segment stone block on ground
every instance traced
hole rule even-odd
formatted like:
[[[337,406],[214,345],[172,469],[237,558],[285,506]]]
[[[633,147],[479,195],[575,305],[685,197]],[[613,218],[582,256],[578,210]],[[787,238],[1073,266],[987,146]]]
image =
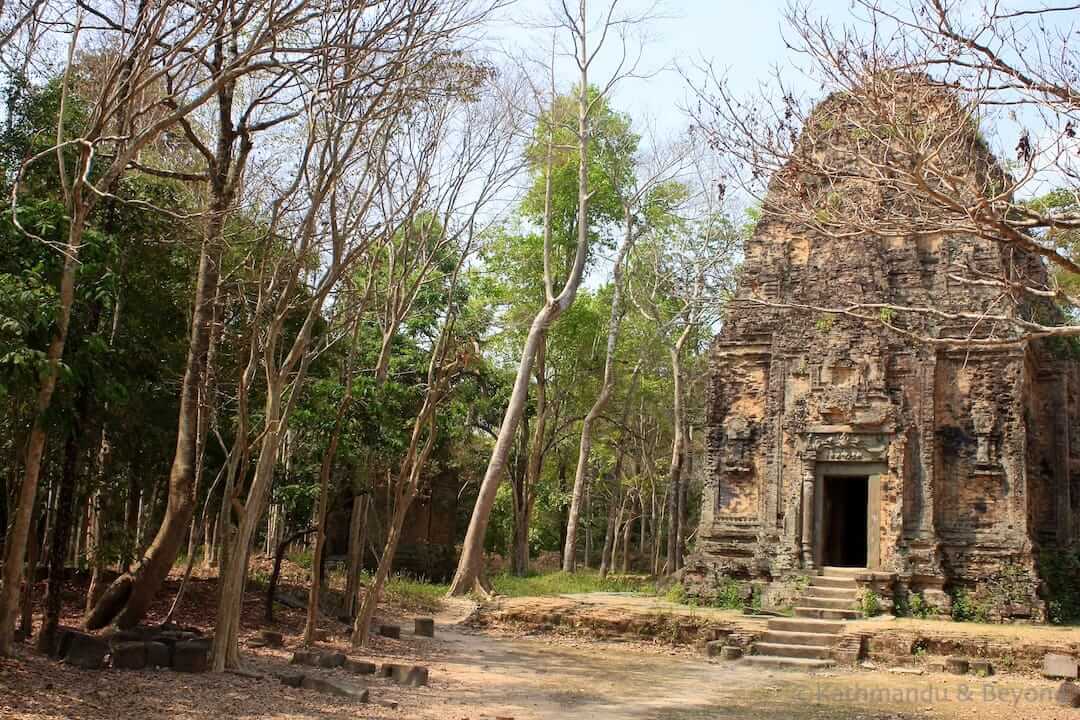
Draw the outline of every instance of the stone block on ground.
[[[319,667],[326,668],[337,668],[342,666],[347,658],[344,654],[336,652],[324,652],[318,654],[316,663]]]
[[[1059,679],[1077,679],[1080,672],[1077,660],[1071,656],[1059,654],[1048,654],[1043,658],[1042,675],[1045,677]]]
[[[103,635],[108,639],[110,646],[115,646],[122,643],[133,642],[143,642],[150,639],[158,632],[148,628],[136,626],[135,628],[106,630]]]
[[[942,673],[946,671],[946,666],[944,662],[940,661],[935,661],[927,664],[927,671],[937,673]]]
[[[1073,708],[1080,708],[1080,685],[1068,680],[1061,683],[1055,694],[1055,702],[1061,706]]]
[[[379,635],[389,638],[396,639],[400,639],[401,628],[397,625],[379,625]]]
[[[146,655],[146,667],[170,667],[172,663],[172,648],[166,643],[155,641],[149,641],[145,643]]]
[[[256,638],[267,646],[272,647],[281,647],[284,643],[284,639],[282,633],[268,630],[260,630]]]
[[[704,654],[708,657],[719,657],[724,646],[724,640],[712,640],[714,641],[709,641],[704,644]]]
[[[730,661],[742,659],[743,654],[742,649],[736,646],[723,646],[720,651],[720,659]]]
[[[77,632],[81,632],[76,628],[68,626],[59,625],[56,629],[53,638],[53,643],[49,650],[50,657],[62,658],[67,648],[67,643],[70,633]]]
[[[165,630],[155,633],[152,638],[154,641],[163,643],[172,647],[178,642],[202,640],[197,633],[179,630]]]
[[[434,637],[434,631],[435,627],[433,618],[414,618],[414,635],[425,637]]]
[[[320,642],[329,640],[331,636],[330,631],[325,629],[316,629],[314,635],[315,640]]]
[[[195,673],[204,672],[209,668],[210,643],[198,640],[189,640],[176,643],[173,652],[173,659],[172,666],[175,671]]]
[[[382,669],[382,676],[391,678],[395,684],[412,687],[418,687],[427,685],[429,672],[427,667],[414,665],[390,664],[385,664]]]
[[[318,663],[319,653],[310,651],[295,651],[290,660],[290,664],[310,665],[314,666]]]
[[[888,672],[895,674],[910,675],[916,675],[920,676],[924,674],[924,669],[920,667],[897,666],[888,668]]]
[[[981,677],[988,677],[994,674],[992,663],[989,660],[983,659],[970,660],[970,672],[975,675]]]
[[[952,674],[959,675],[967,674],[970,668],[970,662],[967,658],[957,657],[948,657],[945,662],[946,671]]]
[[[73,631],[66,634],[65,638],[62,642],[63,648],[63,659],[66,664],[85,669],[98,669],[102,668],[109,649],[108,643],[102,638],[84,633]]]
[[[115,669],[127,669],[134,670],[143,669],[146,665],[146,647],[144,641],[122,641],[114,644],[111,651],[111,666]]]
[[[337,696],[351,698],[360,702],[367,702],[369,694],[367,688],[360,688],[341,682],[313,676],[304,676],[301,682],[302,688]]]
[[[369,661],[346,658],[343,664],[345,670],[354,674],[374,674],[377,668],[375,664]]]
[[[275,676],[282,684],[289,687],[298,688],[300,687],[305,676],[299,673],[287,672],[278,672]]]

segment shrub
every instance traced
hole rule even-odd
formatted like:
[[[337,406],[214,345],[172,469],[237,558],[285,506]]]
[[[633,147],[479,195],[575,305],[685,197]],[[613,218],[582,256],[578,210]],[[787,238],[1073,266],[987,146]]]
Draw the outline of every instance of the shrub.
[[[1045,585],[1045,592],[1049,613],[1049,622],[1056,624],[1070,624],[1080,621],[1080,550],[1065,551],[1045,549],[1040,555],[1039,566]]]
[[[289,561],[307,570],[311,570],[313,563],[313,550],[304,549],[291,552],[287,556]]]
[[[922,619],[928,618],[936,614],[936,610],[927,602],[921,593],[909,591],[899,598],[896,604],[895,612],[897,616],[901,616]]]
[[[717,579],[716,588],[716,593],[710,600],[710,606],[719,608],[732,609],[741,609],[745,606],[743,589],[738,582],[732,578],[726,576],[722,576]]]
[[[670,602],[680,604],[689,604],[690,599],[684,585],[680,583],[674,583],[668,590],[663,597]]]
[[[985,623],[990,621],[990,609],[987,603],[981,601],[969,590],[961,588],[952,592],[952,617],[955,622],[976,622]]]
[[[448,584],[433,583],[423,578],[419,578],[406,575],[395,575],[388,578],[385,588],[385,600],[389,603],[409,609],[420,611],[433,612],[438,611],[443,606],[444,598],[449,588]]]
[[[861,610],[866,617],[874,617],[881,614],[883,608],[881,600],[876,592],[868,589],[861,594],[860,601]]]
[[[524,577],[519,577],[508,574],[501,574],[492,578],[493,589],[499,594],[513,597],[522,596],[547,596],[593,592],[607,592],[656,593],[655,587],[645,576],[619,575],[610,575],[602,580],[596,571],[581,570],[574,573],[557,572],[542,574],[530,574]]]

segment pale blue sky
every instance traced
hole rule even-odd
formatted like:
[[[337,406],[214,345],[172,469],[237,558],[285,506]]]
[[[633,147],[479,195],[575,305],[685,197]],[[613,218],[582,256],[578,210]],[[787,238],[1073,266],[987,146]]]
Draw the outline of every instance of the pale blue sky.
[[[659,0],[658,17],[647,24],[642,67],[652,70],[677,64],[696,80],[702,76],[694,69],[707,62],[727,78],[730,90],[743,99],[752,98],[763,87],[776,91],[774,70],[778,70],[786,86],[803,100],[815,101],[829,92],[800,70],[806,59],[786,47],[784,34],[792,35],[783,18],[789,0]],[[684,79],[673,69],[647,79],[626,79],[612,94],[614,107],[630,115],[638,131],[651,124],[664,136],[671,137],[685,130],[689,121],[682,108],[695,100]],[[502,19],[492,29],[492,42],[515,56],[527,51],[532,58],[546,59],[545,49],[550,47],[551,31],[540,26],[550,19],[554,0],[519,0],[505,9]],[[1030,110],[1018,117],[1007,111],[983,114],[982,130],[1000,159],[1010,159],[1020,130],[1027,127],[1038,141],[1041,129],[1039,119],[1031,116]],[[812,14],[828,20],[836,29],[845,25],[865,28],[856,18],[850,0],[812,0]],[[610,77],[618,51],[618,42],[609,42],[589,81],[598,85]],[[1077,31],[1080,14],[1063,13],[1046,21],[1052,29],[1069,35]],[[576,81],[576,67],[568,56],[556,60],[561,91],[569,89]],[[1036,181],[1024,188],[1025,194],[1037,194],[1060,184],[1058,174],[1041,172]],[[1046,0],[1005,0],[1011,9],[1044,7]],[[620,0],[620,7],[632,11],[654,5],[655,0]],[[598,21],[610,0],[589,0],[591,19]],[[982,7],[980,0],[969,0],[974,20]],[[891,0],[897,9],[908,7],[908,0]],[[576,0],[566,0],[575,7]]]
[[[801,84],[811,95],[816,91],[793,66],[794,56],[785,46],[783,35],[783,14],[787,0],[663,0],[657,9],[661,16],[648,24],[642,66],[651,70],[676,63],[689,70],[705,61],[712,62],[716,68],[726,71],[733,88],[741,92],[753,91],[760,82],[769,82],[773,66],[782,67],[786,81]],[[686,119],[680,109],[689,99],[687,86],[677,72],[669,70],[655,77],[625,80],[614,92],[614,105],[635,118],[653,118],[661,130],[675,132],[686,126]],[[530,47],[532,56],[540,56],[550,39],[550,31],[530,27],[548,18],[548,0],[520,0],[507,10],[493,33],[509,52]],[[841,22],[850,15],[849,0],[817,0],[814,11]],[[617,46],[610,42],[593,73],[593,81],[599,83],[609,76],[614,68]],[[556,62],[566,86],[573,84],[575,70],[569,57]],[[643,8],[653,4],[647,0],[622,0],[627,8]],[[607,6],[607,0],[592,2],[597,14]]]

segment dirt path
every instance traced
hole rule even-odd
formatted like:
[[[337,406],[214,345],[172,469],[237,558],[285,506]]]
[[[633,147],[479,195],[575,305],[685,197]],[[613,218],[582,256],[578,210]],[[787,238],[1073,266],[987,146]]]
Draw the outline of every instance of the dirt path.
[[[738,663],[708,662],[687,651],[666,650],[654,644],[618,642],[593,642],[558,636],[527,637],[470,632],[458,626],[446,625],[440,634],[446,657],[436,668],[455,690],[447,696],[447,718],[489,717],[510,717],[520,720],[547,718],[706,720],[733,718],[760,720],[917,720],[935,718],[978,718],[982,720],[1015,720],[1019,713],[1027,720],[1073,717],[1053,704],[1054,682],[1017,676],[976,679],[939,674],[909,675],[881,671],[847,670],[813,674],[766,672]],[[600,603],[617,602],[615,598],[597,599]]]
[[[398,702],[396,709],[286,687],[273,680],[273,673],[285,670],[292,651],[300,646],[299,625],[286,631],[286,649],[244,649],[247,666],[264,675],[264,679],[214,674],[185,675],[168,671],[80,671],[21,648],[17,659],[0,660],[0,718],[104,720],[114,718],[193,720],[220,718],[311,720],[318,718],[381,718],[403,720],[549,720],[569,718],[591,720],[937,720],[942,717],[987,720],[1075,720],[1076,712],[1053,706],[1054,682],[1018,676],[1005,676],[981,680],[943,675],[900,675],[881,671],[847,670],[811,675],[755,670],[741,663],[708,662],[690,650],[643,642],[602,642],[565,635],[525,636],[511,627],[477,631],[460,624],[473,607],[467,602],[454,602],[439,617],[435,639],[417,638],[406,631],[400,641],[379,638],[367,653],[352,652],[343,633],[320,646],[373,660],[424,664],[430,668],[430,686],[416,689],[401,688],[384,679],[348,675],[342,670],[316,670],[319,675],[370,687],[373,700]]]
[[[456,629],[443,632],[448,658],[436,669],[449,679],[454,691],[447,696],[447,718],[475,718],[478,710],[486,717],[510,717],[520,720],[551,718],[701,720],[741,719],[766,720],[921,720],[925,718],[978,718],[982,720],[1015,720],[1019,713],[1027,720],[1075,717],[1053,703],[1054,682],[1022,677],[978,679],[939,675],[902,675],[881,671],[844,671],[815,674],[764,672],[739,663],[713,663],[680,653],[665,653],[651,647],[622,643],[593,643],[530,638],[506,638],[466,633]]]

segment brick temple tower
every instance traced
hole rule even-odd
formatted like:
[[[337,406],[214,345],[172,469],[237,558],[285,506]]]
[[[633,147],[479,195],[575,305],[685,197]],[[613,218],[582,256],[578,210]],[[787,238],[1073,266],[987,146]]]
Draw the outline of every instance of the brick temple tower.
[[[777,193],[790,192],[795,183],[773,181],[761,223],[747,245],[737,293],[711,349],[706,417],[707,449],[703,506],[695,553],[688,559],[684,580],[691,593],[704,593],[724,576],[753,582],[766,590],[767,602],[788,602],[800,582],[829,566],[861,569],[860,584],[871,584],[888,601],[915,592],[945,611],[956,588],[978,591],[992,577],[1015,585],[994,615],[1043,619],[1046,605],[1039,598],[1038,551],[1076,542],[1080,507],[1080,375],[1074,362],[1046,345],[1023,341],[995,346],[920,342],[881,323],[815,310],[853,304],[935,308],[941,314],[888,317],[890,323],[931,339],[1007,337],[1012,327],[984,325],[963,318],[993,305],[1003,313],[1055,313],[1053,306],[1020,300],[1002,305],[999,288],[958,283],[952,275],[958,262],[990,277],[1017,277],[1046,282],[1042,261],[993,240],[912,231],[909,236],[828,235],[767,209],[786,206]],[[859,112],[839,93],[820,104],[811,117],[818,137],[801,137],[794,153],[840,152],[858,140]],[[866,203],[866,216],[872,218],[875,207],[904,201],[834,177],[824,189],[819,180],[800,178],[806,200],[826,207],[837,194]],[[1001,170],[973,129],[969,137],[957,136],[972,177]],[[798,163],[789,160],[787,181],[798,172]]]

